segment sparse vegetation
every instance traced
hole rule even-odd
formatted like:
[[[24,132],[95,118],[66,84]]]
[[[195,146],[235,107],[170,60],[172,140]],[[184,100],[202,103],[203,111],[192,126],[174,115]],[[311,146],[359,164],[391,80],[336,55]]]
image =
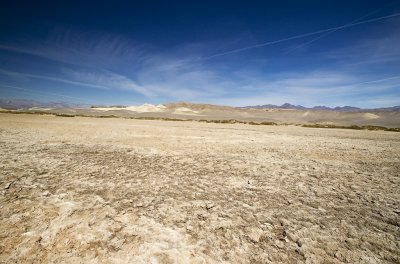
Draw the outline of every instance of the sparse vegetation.
[[[200,121],[198,122],[214,123],[231,124],[241,124],[258,125],[278,125],[277,123],[271,122],[256,122],[252,121],[248,122],[234,119],[222,120],[208,120],[202,119],[197,121]]]
[[[69,114],[55,114],[56,116],[63,117],[75,117],[75,115]]]
[[[274,122],[268,121],[257,122],[251,121],[245,121],[233,119],[202,119],[198,120],[192,119],[181,119],[177,118],[157,117],[146,116],[138,117],[127,117],[112,115],[103,115],[95,116],[97,115],[74,114],[55,113],[40,111],[28,111],[24,110],[20,111],[16,110],[7,110],[0,113],[21,114],[26,114],[49,115],[54,115],[60,117],[80,117],[103,118],[123,118],[127,119],[148,120],[175,121],[193,121],[209,123],[226,124],[237,124],[260,125],[274,126],[283,125],[291,125],[286,123],[279,124]],[[379,131],[383,131],[400,132],[400,128],[391,128],[380,126],[366,125],[362,126],[354,125],[347,126],[343,125],[325,124],[293,124],[296,126],[300,126],[310,128],[324,128],[345,129],[364,130]]]
[[[5,111],[1,111],[0,113],[4,113],[17,114],[28,114],[45,115],[53,115],[53,113],[51,113],[40,111],[25,111],[11,110],[7,110]]]
[[[171,121],[194,121],[191,119],[181,119],[171,118],[155,117],[134,117],[130,119],[148,120],[154,120]]]
[[[232,124],[238,123],[242,123],[244,124],[248,122],[246,122],[232,119],[226,120],[211,120],[213,119],[209,120],[202,119],[200,120],[199,121],[199,122],[214,123]]]
[[[121,118],[119,116],[111,115],[101,115],[99,116],[95,116],[93,117],[100,118]]]
[[[400,128],[389,128],[381,126],[374,126],[370,125],[362,126],[355,125],[347,126],[338,125],[328,124],[305,124],[301,126],[303,127],[314,128],[327,128],[346,129],[365,130],[384,131],[389,131],[400,132]]]
[[[109,105],[111,106],[105,105],[91,105],[90,108],[125,108],[128,106],[120,105]]]
[[[253,125],[278,125],[277,123],[271,122],[258,122],[260,123],[254,122],[248,122],[248,124]]]

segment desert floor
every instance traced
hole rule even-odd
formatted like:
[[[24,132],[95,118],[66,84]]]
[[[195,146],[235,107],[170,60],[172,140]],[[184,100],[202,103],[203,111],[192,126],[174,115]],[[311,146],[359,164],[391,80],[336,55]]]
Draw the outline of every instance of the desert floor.
[[[33,115],[0,114],[0,262],[5,263],[400,263],[400,133],[392,132],[304,128],[293,126],[255,126],[239,124],[212,124],[193,122],[150,121],[109,118],[60,117]]]

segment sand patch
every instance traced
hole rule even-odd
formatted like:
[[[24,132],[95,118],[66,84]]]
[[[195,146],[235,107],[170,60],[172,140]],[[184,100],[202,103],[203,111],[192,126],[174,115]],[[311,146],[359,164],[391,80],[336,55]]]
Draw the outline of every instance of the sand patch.
[[[366,113],[362,116],[366,119],[376,119],[380,118],[380,116],[375,114],[370,113]]]
[[[109,107],[91,108],[95,110],[105,111],[126,110],[140,113],[153,112],[164,112],[166,108],[164,105],[160,105],[145,104],[138,106],[118,107]]]
[[[32,107],[28,109],[31,110],[37,110],[42,111],[53,110],[53,108],[48,108],[36,107]]]
[[[196,111],[185,107],[179,107],[174,110],[173,114],[186,115],[198,115],[202,112],[199,111]]]
[[[185,236],[177,230],[166,227],[150,218],[143,217],[138,220],[137,226],[134,229],[134,234],[141,237],[142,242],[137,249],[137,254],[133,257],[127,250],[126,255],[121,258],[115,258],[115,260],[120,260],[125,261],[127,257],[135,263],[207,263],[206,258],[209,262],[211,260],[202,254],[200,248],[196,248],[196,246],[189,244]]]

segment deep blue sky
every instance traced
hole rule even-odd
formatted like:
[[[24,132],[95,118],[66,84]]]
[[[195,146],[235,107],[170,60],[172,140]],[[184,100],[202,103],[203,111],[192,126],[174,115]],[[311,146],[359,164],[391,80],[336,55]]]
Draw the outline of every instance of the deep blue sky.
[[[79,103],[114,104],[133,104],[185,101],[241,106],[260,104],[281,104],[286,102],[308,106],[321,105],[335,106],[348,105],[363,107],[380,107],[400,105],[400,0],[305,1],[82,1],[0,1],[0,98],[23,98],[44,101],[63,101]]]

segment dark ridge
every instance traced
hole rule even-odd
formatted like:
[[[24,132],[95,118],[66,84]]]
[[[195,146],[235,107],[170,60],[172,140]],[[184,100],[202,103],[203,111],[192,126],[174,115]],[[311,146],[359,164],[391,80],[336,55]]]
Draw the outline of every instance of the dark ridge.
[[[243,108],[267,109],[286,109],[307,110],[318,110],[327,111],[348,112],[357,112],[378,111],[386,111],[384,112],[393,111],[400,111],[400,106],[396,106],[383,108],[369,108],[365,109],[351,106],[344,106],[340,107],[340,106],[335,107],[319,106],[310,107],[306,107],[299,105],[294,105],[287,103],[285,103],[280,106],[276,105],[269,104],[263,105],[250,106],[242,107]]]

